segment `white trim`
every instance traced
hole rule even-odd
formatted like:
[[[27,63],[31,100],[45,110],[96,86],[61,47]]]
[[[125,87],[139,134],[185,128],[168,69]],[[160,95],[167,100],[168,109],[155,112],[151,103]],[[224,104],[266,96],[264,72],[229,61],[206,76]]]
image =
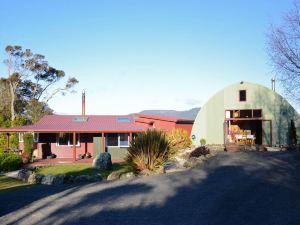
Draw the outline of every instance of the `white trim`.
[[[39,141],[39,133],[33,133],[35,132],[31,133],[33,137],[33,141],[36,143],[40,142]],[[24,133],[18,133],[18,139],[19,143],[23,143],[24,141],[23,137]]]
[[[24,133],[19,133],[18,139],[19,141],[19,143],[23,143],[24,141],[23,137]]]
[[[127,139],[128,142],[127,143],[129,144],[125,145],[121,145],[120,136],[121,133],[119,133],[118,137],[119,135],[119,140],[118,144],[119,142],[119,147],[129,147],[130,138],[130,134],[129,133],[125,133],[126,134],[128,134]],[[124,134],[124,133],[123,133],[123,134]]]
[[[32,133],[33,135],[33,139],[35,143],[38,143],[39,141],[39,133]]]
[[[65,133],[68,134],[68,144],[66,145],[62,144],[61,146],[59,143],[59,134],[56,134],[56,146],[59,147],[72,147],[73,145],[73,143],[70,143],[70,135],[74,135],[71,133]],[[80,135],[79,133],[75,134],[78,135],[76,147],[80,147]]]

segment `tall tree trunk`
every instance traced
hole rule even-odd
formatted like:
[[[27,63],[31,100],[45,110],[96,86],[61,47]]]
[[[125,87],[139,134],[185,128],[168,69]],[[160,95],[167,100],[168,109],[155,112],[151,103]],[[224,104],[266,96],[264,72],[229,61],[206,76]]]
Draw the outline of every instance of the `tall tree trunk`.
[[[15,93],[14,86],[12,82],[13,81],[9,81],[9,86],[11,98],[10,104],[11,112],[11,121],[14,121],[16,116],[15,115]]]

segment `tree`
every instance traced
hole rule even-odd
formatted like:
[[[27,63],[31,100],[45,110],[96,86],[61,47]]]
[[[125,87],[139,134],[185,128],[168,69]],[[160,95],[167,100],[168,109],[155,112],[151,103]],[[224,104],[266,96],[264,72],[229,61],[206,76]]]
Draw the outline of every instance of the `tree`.
[[[5,119],[10,117],[10,107],[9,109],[10,103],[9,85],[6,79],[1,78],[0,81],[0,110],[1,114],[0,117],[5,118]],[[0,120],[0,125],[1,123],[1,118]]]
[[[74,92],[73,88],[78,82],[77,78],[71,77],[62,85],[59,85],[65,76],[64,71],[56,69],[50,66],[43,55],[39,54],[33,54],[30,49],[23,50],[21,46],[13,45],[15,46],[9,45],[5,48],[7,55],[7,59],[3,62],[7,65],[8,71],[8,77],[6,80],[9,86],[11,120],[13,121],[17,115],[16,110],[17,101],[26,102],[29,107],[30,108],[43,105],[45,110],[49,108],[47,104],[53,97],[59,93],[64,95],[69,92],[70,93]],[[33,111],[37,111],[37,109],[33,109]],[[42,104],[37,104],[38,101]]]
[[[28,116],[31,120],[32,123],[36,123],[38,121],[45,115],[51,115],[53,112],[54,111],[50,108],[49,108],[47,104],[43,102],[39,102],[38,100],[32,99],[28,104],[26,108],[26,112]]]
[[[289,98],[299,104],[300,102],[300,36],[300,1],[295,1],[294,8],[283,17],[283,24],[279,26],[272,26],[271,30],[268,35],[268,53],[276,76],[282,85],[287,96]]]

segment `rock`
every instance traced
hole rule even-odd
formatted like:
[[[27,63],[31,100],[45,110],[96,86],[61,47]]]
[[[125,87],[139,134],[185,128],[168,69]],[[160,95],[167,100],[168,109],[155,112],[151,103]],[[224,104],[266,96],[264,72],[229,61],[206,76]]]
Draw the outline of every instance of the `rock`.
[[[37,178],[37,174],[36,173],[32,173],[28,178],[27,182],[30,184],[37,184],[38,182]]]
[[[197,158],[196,157],[192,157],[190,158],[184,163],[184,167],[188,168],[197,166],[197,165],[201,163],[202,161],[201,157]]]
[[[44,176],[45,175],[38,174],[34,172],[28,177],[27,182],[30,184],[40,184]]]
[[[44,177],[44,175],[40,174],[36,174],[36,180],[37,184],[41,184],[42,180]]]
[[[55,178],[55,176],[51,174],[48,174],[42,178],[41,184],[49,185],[53,185]]]
[[[145,169],[143,170],[139,173],[139,175],[144,176],[148,176],[154,173],[150,171],[151,170]]]
[[[74,183],[75,177],[76,176],[70,175],[66,175],[64,179],[64,183]]]
[[[182,165],[182,164],[178,162],[175,162],[171,164],[164,167],[165,171],[165,173],[170,173],[179,172],[185,170],[185,169]]]
[[[120,173],[116,172],[112,172],[112,173],[108,175],[107,179],[108,181],[115,180],[119,179],[121,175]]]
[[[131,179],[135,178],[135,174],[132,172],[128,172],[123,174],[120,176],[120,179]]]
[[[92,177],[91,179],[91,176],[87,175],[78,175],[80,176],[75,176],[74,181],[76,183],[83,183],[91,181]]]
[[[172,173],[181,172],[187,170],[184,168],[175,168],[167,170],[164,172],[168,174]]]
[[[165,173],[165,171],[164,166],[160,166],[155,172],[157,174],[161,174]]]
[[[3,175],[1,176],[6,176],[11,178],[18,179],[18,175],[20,170],[16,170],[18,171],[3,172],[1,173],[0,171],[0,176]]]
[[[198,160],[202,160],[203,161],[207,159],[208,158],[204,155],[203,155],[199,157]]]
[[[25,169],[23,169],[19,171],[17,177],[17,179],[21,180],[25,182],[27,182],[27,181],[29,177],[33,172],[29,170]]]
[[[207,159],[212,157],[212,154],[206,154],[205,156]]]
[[[56,175],[54,179],[53,184],[63,184],[64,182],[64,180],[66,176],[65,174],[59,174],[57,175]]]
[[[108,170],[112,169],[112,164],[111,157],[110,153],[104,152],[106,153],[101,153],[94,158],[93,163],[93,167],[97,169],[104,170]]]
[[[102,174],[97,174],[93,176],[95,181],[102,181],[103,179],[101,175]]]

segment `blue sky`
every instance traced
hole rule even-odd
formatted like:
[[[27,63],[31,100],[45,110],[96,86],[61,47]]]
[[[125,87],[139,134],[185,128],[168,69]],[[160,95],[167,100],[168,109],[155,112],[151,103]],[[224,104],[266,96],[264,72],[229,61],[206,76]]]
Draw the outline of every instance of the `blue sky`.
[[[148,109],[170,109],[183,110],[203,105],[213,94],[225,86],[242,80],[255,82],[268,86],[273,75],[266,52],[266,36],[271,24],[279,24],[283,14],[292,7],[292,0],[229,0],[225,1],[194,0],[113,0],[109,1],[73,0],[46,0],[42,1],[32,0],[0,0],[0,62],[5,59],[4,47],[9,44],[19,45],[45,55],[50,65],[65,71],[68,76],[74,76],[80,81],[76,94],[65,96],[58,96],[50,102],[50,106],[58,113],[79,114],[81,110],[81,89],[87,89],[87,114],[125,114]],[[0,76],[7,76],[7,71],[2,62],[0,68]]]

